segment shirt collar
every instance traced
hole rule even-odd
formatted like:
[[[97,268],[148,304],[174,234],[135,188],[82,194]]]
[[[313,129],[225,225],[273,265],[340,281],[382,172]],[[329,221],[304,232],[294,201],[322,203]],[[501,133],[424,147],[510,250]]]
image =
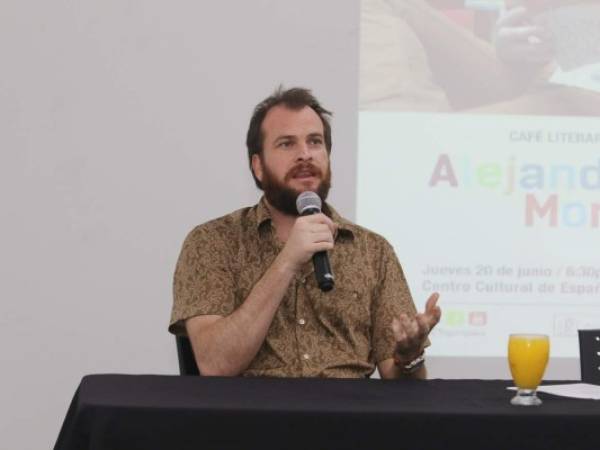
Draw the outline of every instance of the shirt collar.
[[[348,234],[350,237],[354,237],[356,226],[351,222],[341,216],[332,206],[325,202],[323,209],[323,213],[332,219],[332,221],[338,225],[338,233],[343,235]],[[263,195],[255,207],[256,217],[256,226],[259,230],[263,224],[271,220],[271,215],[266,203],[264,196]]]

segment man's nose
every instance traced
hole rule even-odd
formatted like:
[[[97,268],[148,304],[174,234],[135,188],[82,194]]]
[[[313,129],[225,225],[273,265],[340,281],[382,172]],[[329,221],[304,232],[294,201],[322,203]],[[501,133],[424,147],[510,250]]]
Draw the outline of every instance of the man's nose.
[[[299,160],[303,160],[303,161],[312,159],[312,158],[309,147],[307,143],[301,143],[298,147],[298,154],[297,159]]]

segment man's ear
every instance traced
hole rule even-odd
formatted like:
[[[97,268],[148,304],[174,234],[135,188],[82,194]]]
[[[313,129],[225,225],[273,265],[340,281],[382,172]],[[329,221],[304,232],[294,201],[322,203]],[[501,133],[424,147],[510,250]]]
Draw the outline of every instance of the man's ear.
[[[262,184],[263,176],[263,172],[262,161],[259,155],[257,154],[253,154],[252,157],[252,169],[255,176]]]

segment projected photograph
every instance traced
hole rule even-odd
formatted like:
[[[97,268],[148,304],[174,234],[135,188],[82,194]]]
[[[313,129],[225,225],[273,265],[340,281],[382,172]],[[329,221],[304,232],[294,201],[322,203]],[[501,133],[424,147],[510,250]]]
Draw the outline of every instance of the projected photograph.
[[[360,110],[376,111],[451,112],[504,114],[600,116],[600,3],[596,0],[361,0],[360,89]]]

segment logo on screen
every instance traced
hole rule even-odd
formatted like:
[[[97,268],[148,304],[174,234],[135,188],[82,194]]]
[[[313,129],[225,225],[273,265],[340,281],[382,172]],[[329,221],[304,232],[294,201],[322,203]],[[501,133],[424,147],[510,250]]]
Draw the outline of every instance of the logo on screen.
[[[487,313],[484,311],[474,311],[469,313],[469,325],[474,326],[485,326],[487,323]]]

